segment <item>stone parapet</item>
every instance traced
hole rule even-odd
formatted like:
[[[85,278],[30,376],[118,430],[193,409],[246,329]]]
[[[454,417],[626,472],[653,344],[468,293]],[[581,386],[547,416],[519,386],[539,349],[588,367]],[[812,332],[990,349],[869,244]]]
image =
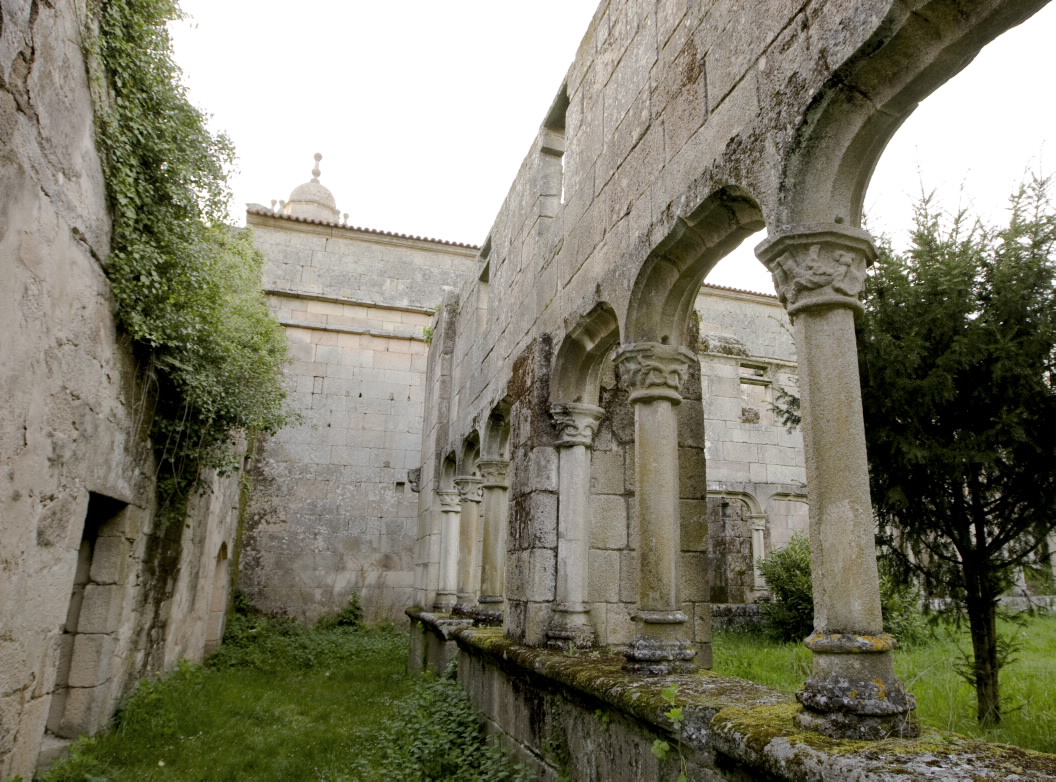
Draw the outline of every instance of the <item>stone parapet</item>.
[[[869,743],[833,739],[796,728],[794,719],[804,711],[787,692],[704,671],[656,679],[624,672],[622,656],[597,652],[564,653],[517,645],[496,629],[456,629],[451,635],[459,649],[458,677],[475,705],[508,746],[537,769],[542,778],[605,779],[615,782],[676,779],[681,772],[680,753],[689,779],[750,779],[844,781],[874,779],[923,780],[972,779],[1056,780],[1056,756],[934,732],[917,739],[890,739]],[[682,708],[683,720],[680,735],[667,716],[673,705]],[[655,741],[666,741],[671,748],[663,760],[652,754]],[[673,704],[663,693],[677,685]]]

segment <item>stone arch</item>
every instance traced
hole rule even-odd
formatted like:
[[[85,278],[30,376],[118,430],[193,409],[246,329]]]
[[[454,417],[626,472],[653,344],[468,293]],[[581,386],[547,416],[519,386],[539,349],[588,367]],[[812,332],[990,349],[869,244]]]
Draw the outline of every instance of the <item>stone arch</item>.
[[[675,345],[683,344],[689,318],[694,311],[696,298],[702,281],[715,264],[750,235],[765,227],[762,210],[757,201],[743,188],[728,185],[714,193],[689,215],[679,218],[671,232],[648,256],[640,269],[631,293],[626,321],[626,341],[633,343],[648,342]]]
[[[475,611],[479,595],[481,558],[481,509],[483,480],[480,475],[480,435],[475,429],[464,438],[458,458],[457,475],[453,478],[460,506],[458,546],[457,600],[455,608],[456,613],[468,614]]]
[[[556,403],[574,403],[597,404],[599,395],[600,381],[606,358],[619,341],[619,326],[615,310],[606,302],[601,302],[578,320],[565,336],[555,356],[551,387],[551,402]]]
[[[836,223],[860,227],[865,193],[874,169],[889,140],[922,100],[968,65],[988,42],[1026,19],[1046,4],[1047,0],[1021,0],[966,4],[950,0],[934,0],[922,3],[893,3],[869,40],[833,73],[817,94],[785,157],[786,162],[774,222],[783,226]]]
[[[493,460],[497,459],[508,460],[511,429],[510,424],[510,417],[512,406],[512,399],[508,396],[494,406],[483,426],[483,433],[480,443],[480,455],[482,459]]]
[[[463,440],[462,445],[457,457],[456,464],[457,472],[458,476],[479,474],[477,464],[480,457],[481,445],[481,438],[479,433],[475,430],[469,433]]]
[[[442,459],[437,481],[436,498],[441,517],[439,541],[439,562],[438,585],[433,608],[440,612],[449,612],[456,603],[457,589],[460,533],[460,512],[459,495],[456,485],[457,469],[458,463],[456,454],[453,450]]]
[[[441,460],[441,468],[439,472],[438,492],[455,491],[454,483],[454,479],[457,473],[457,468],[458,460],[455,452],[451,451]]]
[[[479,471],[482,478],[482,518],[480,584],[480,592],[476,614],[478,621],[501,625],[505,617],[506,530],[509,512],[508,471],[509,473],[512,399],[508,396],[493,407],[482,428],[483,434],[480,445]]]
[[[208,655],[216,650],[219,646],[223,637],[226,621],[226,613],[229,591],[229,560],[227,544],[225,540],[220,546],[217,554],[212,584],[209,612],[207,620],[204,653]]]

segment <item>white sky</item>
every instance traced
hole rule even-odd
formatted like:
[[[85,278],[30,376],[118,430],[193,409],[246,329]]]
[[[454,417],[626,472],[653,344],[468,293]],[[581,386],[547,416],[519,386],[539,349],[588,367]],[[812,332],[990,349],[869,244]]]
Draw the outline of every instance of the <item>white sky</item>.
[[[193,103],[212,116],[212,127],[231,136],[239,155],[239,171],[233,179],[233,219],[243,222],[245,203],[286,199],[295,186],[309,179],[315,151],[323,154],[321,182],[331,189],[351,225],[476,244],[483,241],[588,26],[599,0],[401,0],[395,3],[372,0],[180,0],[189,21],[173,25],[174,46]],[[1056,39],[1055,2],[987,47],[966,70],[923,103],[898,132],[880,161],[865,203],[871,231],[899,237],[909,223],[912,204],[922,189],[936,189],[950,209],[967,202],[990,220],[999,220],[1007,197],[1027,169],[1051,170],[1052,151],[1044,140],[1056,131],[1051,42]],[[750,250],[762,236],[747,241],[712,272],[707,282],[772,292],[771,279]]]

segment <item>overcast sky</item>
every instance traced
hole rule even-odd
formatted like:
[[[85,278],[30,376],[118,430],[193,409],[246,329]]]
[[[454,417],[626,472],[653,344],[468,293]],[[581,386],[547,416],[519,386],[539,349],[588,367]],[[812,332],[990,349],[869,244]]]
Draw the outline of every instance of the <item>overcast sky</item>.
[[[314,152],[322,153],[321,178],[353,225],[475,244],[484,239],[598,5],[597,0],[402,0],[398,3],[361,0],[180,0],[188,20],[173,26],[174,46],[193,102],[211,116],[212,128],[229,134],[239,154],[239,171],[233,179],[233,220],[243,223],[245,203],[287,199],[292,188],[310,178]],[[1027,169],[1051,170],[1048,137],[1056,126],[1051,44],[1056,38],[1055,3],[993,43],[962,73],[922,104],[891,142],[875,173],[865,204],[871,231],[901,237],[921,188],[936,189],[951,209],[968,202],[990,219],[999,219],[1008,195]],[[708,282],[772,292],[770,277],[750,252],[761,236],[750,239],[710,275]]]

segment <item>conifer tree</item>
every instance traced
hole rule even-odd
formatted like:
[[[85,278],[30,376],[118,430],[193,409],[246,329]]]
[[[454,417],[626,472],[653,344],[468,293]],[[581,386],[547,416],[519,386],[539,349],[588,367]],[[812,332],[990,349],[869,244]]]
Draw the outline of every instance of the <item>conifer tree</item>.
[[[1056,524],[1056,286],[1056,215],[1048,196],[1048,181],[1034,178],[1011,198],[1008,225],[992,230],[962,213],[944,219],[929,197],[917,205],[910,249],[901,255],[885,245],[867,280],[859,337],[859,353],[872,495],[882,544],[901,554],[903,567],[922,575],[927,593],[949,595],[968,620],[973,654],[964,671],[976,690],[979,721],[994,725],[1002,719],[998,673],[1003,661],[996,625],[998,597],[1010,588],[1019,567],[1030,562]]]

